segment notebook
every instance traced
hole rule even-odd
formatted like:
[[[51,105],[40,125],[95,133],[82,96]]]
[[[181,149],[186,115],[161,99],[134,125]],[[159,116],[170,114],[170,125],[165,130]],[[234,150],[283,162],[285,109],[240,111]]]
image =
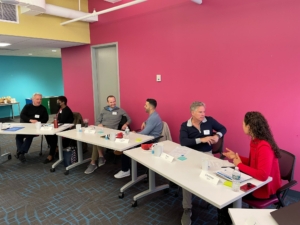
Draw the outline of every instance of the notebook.
[[[274,211],[273,211],[270,213],[271,215],[279,225],[299,225],[300,223],[300,213],[299,215],[300,209],[300,201],[296,203],[294,203],[289,205]]]
[[[13,127],[6,129],[6,131],[15,131],[25,128],[23,127]]]
[[[235,169],[229,168],[223,168],[221,169],[217,171],[216,170],[216,175],[222,178],[227,180],[232,181],[232,174],[234,170]],[[251,179],[252,177],[248,175],[241,172],[241,176],[240,183],[245,181]]]

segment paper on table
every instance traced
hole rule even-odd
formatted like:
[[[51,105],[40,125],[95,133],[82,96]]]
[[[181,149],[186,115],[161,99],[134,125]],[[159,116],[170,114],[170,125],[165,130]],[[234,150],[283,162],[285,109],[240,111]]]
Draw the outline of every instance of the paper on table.
[[[191,150],[182,146],[179,146],[177,147],[170,152],[168,154],[174,157],[175,158],[177,158],[184,155],[185,157],[190,151]]]
[[[235,166],[227,160],[209,160],[209,166],[212,167],[218,168],[223,167],[230,167]]]
[[[120,139],[118,138],[114,141],[117,143],[129,143],[129,139],[123,139],[125,138]]]

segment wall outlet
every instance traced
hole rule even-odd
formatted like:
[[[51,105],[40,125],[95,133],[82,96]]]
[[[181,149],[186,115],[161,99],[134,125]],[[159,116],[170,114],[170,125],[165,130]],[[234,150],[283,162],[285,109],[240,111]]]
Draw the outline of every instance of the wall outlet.
[[[159,75],[156,75],[156,81],[159,82],[161,81],[161,75],[157,74]]]

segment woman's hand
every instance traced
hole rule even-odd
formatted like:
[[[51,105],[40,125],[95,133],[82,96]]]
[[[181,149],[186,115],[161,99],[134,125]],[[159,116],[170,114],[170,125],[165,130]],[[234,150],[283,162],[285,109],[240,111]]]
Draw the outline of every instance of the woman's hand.
[[[228,159],[232,159],[236,158],[236,153],[231,150],[227,148],[226,149],[227,152],[223,152],[223,155],[227,157]]]
[[[236,166],[241,163],[242,163],[242,162],[237,152],[235,155],[235,158],[233,160],[234,165]]]

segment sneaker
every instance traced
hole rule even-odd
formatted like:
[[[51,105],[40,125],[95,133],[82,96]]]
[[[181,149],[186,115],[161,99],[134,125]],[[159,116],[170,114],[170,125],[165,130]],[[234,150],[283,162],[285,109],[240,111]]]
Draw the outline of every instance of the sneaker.
[[[105,157],[99,157],[98,160],[98,167],[100,167],[104,165],[106,161],[104,158]]]
[[[19,154],[19,159],[22,163],[26,162],[26,159],[24,154]]]
[[[191,225],[191,219],[190,217],[192,216],[192,212],[190,208],[185,208],[181,219],[181,224],[184,225]]]
[[[118,178],[122,178],[130,176],[130,169],[126,172],[125,172],[121,170],[116,174],[115,173],[114,177],[120,179]]]
[[[97,169],[97,165],[95,165],[89,164],[88,168],[86,169],[84,173],[87,174],[89,174],[93,172]]]

